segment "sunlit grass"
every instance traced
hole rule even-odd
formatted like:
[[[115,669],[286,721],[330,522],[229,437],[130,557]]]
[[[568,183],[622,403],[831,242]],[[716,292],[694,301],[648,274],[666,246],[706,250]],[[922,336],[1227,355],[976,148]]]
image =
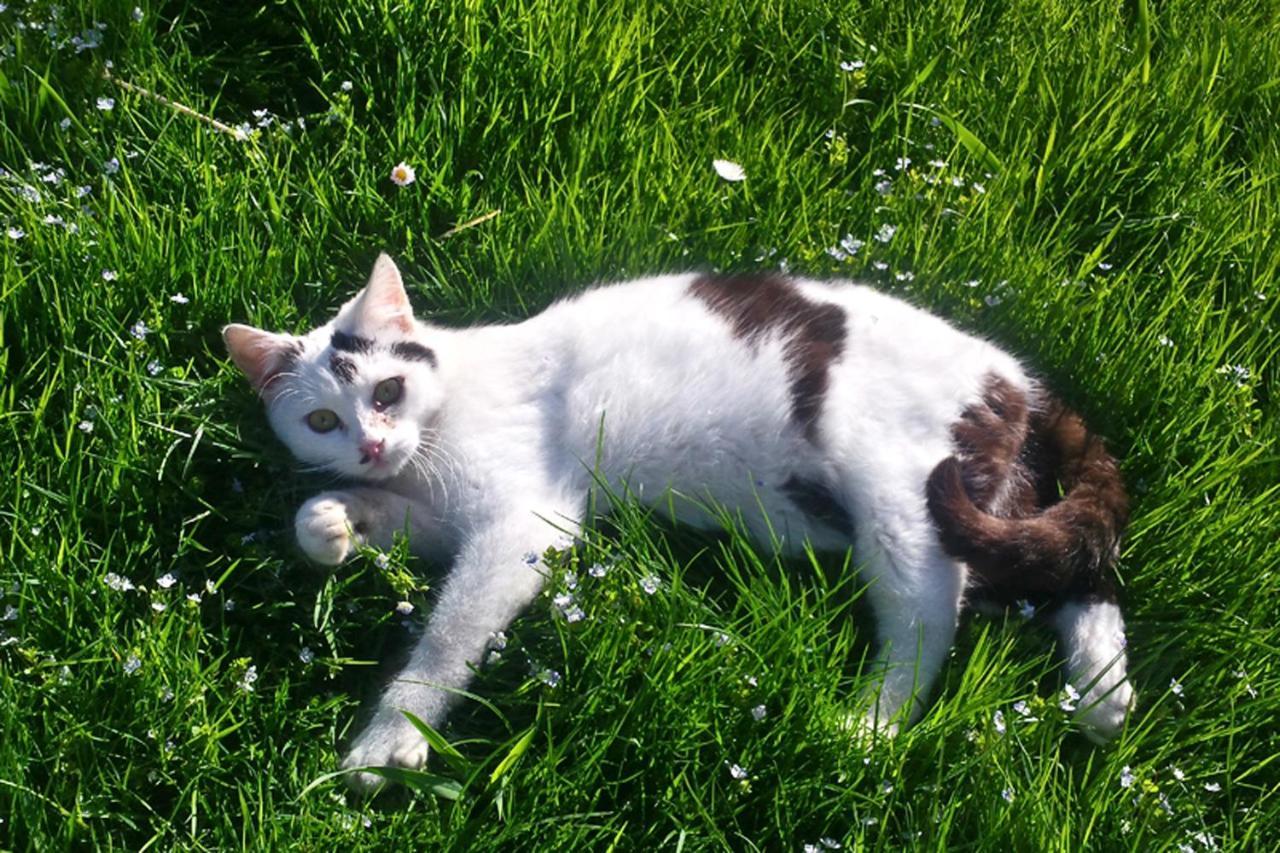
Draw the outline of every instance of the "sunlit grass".
[[[9,2],[0,17],[0,460],[0,847],[488,849],[796,849],[829,841],[849,848],[1266,849],[1277,845],[1280,544],[1276,402],[1280,25],[1264,5],[1042,3],[602,5],[291,2],[60,4]],[[1140,708],[1117,743],[1099,750],[1070,728],[1048,632],[1016,615],[968,619],[925,720],[895,741],[864,750],[841,730],[871,636],[856,577],[835,557],[779,565],[735,536],[697,537],[625,507],[575,555],[561,557],[549,593],[519,622],[442,734],[459,752],[429,768],[449,783],[363,805],[328,775],[360,705],[412,631],[397,603],[427,611],[435,575],[394,552],[384,566],[366,555],[329,577],[305,566],[290,544],[291,511],[321,483],[298,476],[221,350],[218,328],[232,319],[296,331],[323,319],[355,289],[381,249],[402,263],[418,310],[448,324],[520,318],[589,283],[662,270],[779,268],[868,280],[1019,353],[1094,424],[1123,458],[1135,513],[1120,569]],[[568,571],[581,620],[563,618]],[[746,180],[725,181],[712,161],[740,165]],[[391,179],[399,163],[414,169],[413,183]]]

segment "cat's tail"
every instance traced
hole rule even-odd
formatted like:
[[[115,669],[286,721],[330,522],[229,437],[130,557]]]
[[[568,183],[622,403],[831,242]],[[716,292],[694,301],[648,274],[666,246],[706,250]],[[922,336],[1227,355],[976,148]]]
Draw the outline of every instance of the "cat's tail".
[[[1109,570],[1118,552],[1119,540],[1128,517],[1128,500],[1115,460],[1106,450],[1100,437],[1089,433],[1080,417],[1057,402],[1029,417],[1026,449],[1035,448],[1056,462],[1054,470],[1044,471],[1052,494],[1055,480],[1062,490],[1060,499],[1038,505],[1030,512],[997,515],[978,506],[966,485],[967,466],[981,465],[955,455],[945,459],[930,473],[926,488],[928,506],[948,554],[965,561],[985,586],[1019,596],[1056,596],[1072,590],[1088,591],[1112,588]]]

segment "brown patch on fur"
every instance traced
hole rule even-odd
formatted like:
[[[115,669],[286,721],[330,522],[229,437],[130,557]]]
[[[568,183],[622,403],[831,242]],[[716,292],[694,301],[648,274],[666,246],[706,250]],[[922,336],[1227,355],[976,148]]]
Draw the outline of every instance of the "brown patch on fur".
[[[845,311],[837,305],[807,300],[791,281],[778,274],[702,276],[690,283],[689,293],[729,322],[735,336],[755,347],[766,335],[776,334],[784,339],[789,372],[793,419],[801,426],[810,441],[817,443],[817,420],[829,382],[829,367],[842,355],[846,334]]]
[[[819,481],[802,478],[792,475],[783,485],[781,490],[803,513],[824,526],[853,538],[854,534],[854,524],[850,513],[826,484]]]
[[[345,384],[350,384],[354,381],[357,371],[354,362],[347,358],[334,354],[330,359],[329,364],[329,368],[339,381]]]
[[[990,375],[981,400],[966,409],[952,429],[957,454],[942,461],[930,475],[926,488],[928,504],[946,551],[970,565],[977,594],[1000,600],[1054,597],[1114,599],[1115,589],[1111,568],[1128,515],[1127,497],[1114,459],[1107,452],[1100,438],[1089,433],[1080,417],[1054,399],[1036,409],[1012,383]]]

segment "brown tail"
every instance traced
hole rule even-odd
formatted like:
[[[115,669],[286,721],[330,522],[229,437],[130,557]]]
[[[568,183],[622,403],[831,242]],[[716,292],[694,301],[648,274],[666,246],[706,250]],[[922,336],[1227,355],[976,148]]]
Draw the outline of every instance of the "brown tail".
[[[1022,511],[1006,505],[998,516],[975,502],[970,489],[990,467],[988,459],[951,456],[939,463],[930,475],[926,487],[928,505],[947,553],[967,563],[979,584],[1002,598],[1039,598],[1073,592],[1104,594],[1113,589],[1110,571],[1128,515],[1128,501],[1117,466],[1098,437],[1090,434],[1077,414],[1055,403],[1045,411],[1033,413],[1026,423],[1027,441],[1013,453],[1020,457],[1017,469],[1009,471],[1011,487],[1023,490]],[[1059,483],[1063,495],[1055,500],[1043,497],[1056,492]]]

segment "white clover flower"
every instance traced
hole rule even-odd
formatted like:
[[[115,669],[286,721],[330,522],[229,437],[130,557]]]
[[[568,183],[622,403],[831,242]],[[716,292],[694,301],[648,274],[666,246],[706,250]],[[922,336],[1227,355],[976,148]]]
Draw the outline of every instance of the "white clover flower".
[[[118,272],[116,270],[108,269],[104,269],[101,273],[101,279],[108,282],[117,280],[118,276]]]
[[[174,303],[184,305],[189,303],[189,298],[180,292],[179,292],[169,297],[169,300]]]
[[[237,687],[244,692],[252,692],[254,689],[254,684],[258,679],[258,675],[256,665],[249,665],[246,669],[237,683]]]
[[[139,341],[144,340],[151,331],[144,321],[139,320],[129,329],[130,335]]]
[[[123,669],[126,675],[130,675],[138,671],[142,664],[141,660],[134,654],[130,654],[123,664]]]
[[[741,766],[735,763],[726,762],[729,774],[732,778],[739,781],[747,779],[749,775],[748,771]]]
[[[104,112],[113,110],[115,105],[114,99],[107,97],[97,97],[96,104],[97,109]]]
[[[313,661],[315,656],[313,651],[309,647],[305,646],[299,650],[298,657],[303,664],[309,664]]]
[[[723,179],[730,182],[740,182],[746,180],[746,175],[745,171],[741,165],[735,162],[723,159],[713,159],[712,164],[714,169],[719,176]]]
[[[647,575],[640,579],[639,583],[644,592],[649,595],[653,595],[661,587],[661,582],[659,578],[653,575]]]
[[[400,600],[395,606],[396,612],[405,616],[410,615],[415,609],[413,604],[406,600]]]
[[[1129,765],[1126,765],[1122,767],[1119,783],[1122,788],[1129,788],[1133,786],[1135,778]]]
[[[897,227],[886,223],[880,227],[875,236],[876,240],[882,243],[887,243],[891,241],[897,232]]]
[[[156,579],[155,584],[162,589],[169,589],[177,583],[177,578],[170,572]]]
[[[405,162],[401,162],[392,169],[390,177],[393,183],[401,187],[405,187],[415,182],[416,176],[415,170]]]
[[[765,720],[767,716],[767,709],[765,705],[761,704],[751,708],[751,717],[757,722],[761,722]]]
[[[999,708],[993,714],[992,721],[993,727],[996,733],[1003,736],[1006,732],[1006,724],[1003,713]]]

